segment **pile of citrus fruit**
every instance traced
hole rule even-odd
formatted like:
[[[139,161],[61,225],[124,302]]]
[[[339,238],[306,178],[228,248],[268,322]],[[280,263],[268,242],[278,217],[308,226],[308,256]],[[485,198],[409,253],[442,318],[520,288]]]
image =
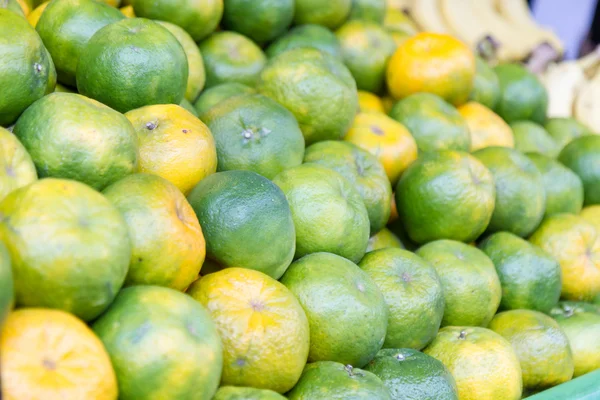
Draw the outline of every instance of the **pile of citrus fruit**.
[[[0,157],[0,398],[8,400],[146,400],[404,399],[517,400],[600,368],[600,136],[572,118],[547,118],[548,96],[540,81],[519,63],[491,65],[451,35],[420,32],[409,17],[383,0],[129,0],[119,5],[119,0],[0,0]]]

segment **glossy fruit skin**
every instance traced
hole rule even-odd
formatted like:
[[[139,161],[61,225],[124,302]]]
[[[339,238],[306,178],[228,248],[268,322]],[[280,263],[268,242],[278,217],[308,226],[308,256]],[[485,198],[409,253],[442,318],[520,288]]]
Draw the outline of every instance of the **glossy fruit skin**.
[[[390,181],[394,187],[401,175],[406,169],[417,157],[417,144],[407,129],[401,124],[382,113],[361,112],[357,114],[351,127],[344,137],[344,140],[352,143],[366,150],[377,157],[383,166]]]
[[[541,125],[530,121],[518,121],[511,124],[511,129],[512,129],[515,141],[515,148],[524,153],[536,153],[541,154],[550,158],[556,158],[560,150],[557,144],[554,140],[545,130]]]
[[[221,386],[217,391],[212,399],[213,400],[285,400],[286,398],[274,391],[263,389],[258,389],[251,387],[225,386]]]
[[[540,247],[554,257],[560,263],[562,274],[562,285],[561,298],[568,300],[575,300],[592,301],[600,292],[600,260],[598,256],[600,252],[600,236],[594,225],[588,222],[582,217],[571,214],[557,214],[545,219],[536,231],[530,236],[529,240]]]
[[[374,359],[365,366],[364,370],[371,372],[380,378],[389,390],[393,399],[451,400],[458,400],[457,388],[454,379],[446,367],[438,360],[416,350],[403,348],[383,349],[378,352]]]
[[[222,268],[231,267],[239,267],[259,270],[276,279],[280,278],[291,263],[296,249],[294,224],[290,207],[283,192],[271,181],[251,171],[225,171],[211,175],[200,182],[188,195],[188,199],[198,218],[206,241],[207,257],[220,264]]]
[[[0,9],[0,72],[0,86],[4,89],[0,101],[0,126],[7,126],[13,123],[25,109],[38,99],[53,91],[56,83],[56,71],[50,55],[44,46],[42,41],[38,35],[25,19],[9,10]]]
[[[99,190],[133,172],[137,166],[138,153],[136,137],[132,125],[123,115],[96,101],[77,94],[67,93],[52,93],[37,101],[22,114],[14,128],[14,133],[29,153],[36,167],[39,177],[53,177],[77,180]]]
[[[471,92],[476,69],[474,55],[468,47],[457,39],[449,35],[423,32],[408,39],[398,47],[396,51],[389,61],[387,69],[387,82],[390,93],[397,100],[419,92],[426,92],[438,95],[448,102],[456,106],[466,102]]]
[[[458,111],[465,121],[471,138],[470,149],[471,152],[487,147],[498,146],[514,148],[514,138],[513,133],[509,125],[499,116],[490,109],[481,104],[471,101],[459,106]]]
[[[480,327],[459,327],[449,326],[441,329],[436,338],[423,352],[439,360],[446,366],[453,376],[457,384],[459,400],[516,400],[521,399],[522,389],[520,363],[509,342],[498,334],[488,329]]]
[[[221,102],[238,95],[251,94],[256,93],[255,89],[243,84],[235,82],[231,82],[227,83],[223,83],[204,90],[200,95],[194,104],[194,106],[200,118],[203,118],[205,113],[206,113],[213,107]]]
[[[487,326],[496,312],[500,303],[501,295],[501,285],[492,261],[480,250],[464,243],[447,240],[439,240],[426,244],[417,250],[417,254],[432,265],[438,274],[443,290],[445,305],[442,326]]]
[[[208,176],[216,172],[217,166],[217,155],[214,139],[208,127],[196,117],[181,107],[173,104],[144,106],[130,111],[124,114],[133,126],[138,140],[139,153],[138,172],[156,174],[168,180],[180,189],[182,193],[188,194],[195,185]]]
[[[568,338],[573,355],[574,367],[575,367],[573,377],[577,377],[600,368],[600,342],[597,340],[600,334],[600,315],[587,312],[580,312],[556,317],[558,323]]]
[[[223,348],[215,325],[204,307],[189,296],[172,289],[154,286],[134,286],[122,290],[106,313],[94,322],[92,328],[104,344],[115,370],[119,387],[119,399],[130,400],[155,397],[201,400],[211,398],[216,391],[219,384],[223,360],[222,356]]]
[[[14,190],[27,185],[31,183],[37,179],[37,173],[31,157],[25,148],[13,134],[7,130],[0,127],[0,152],[3,156],[0,160],[0,201],[7,195]]]
[[[386,13],[386,6],[387,8],[386,0],[352,0],[352,7],[348,19],[353,20],[369,21],[381,25],[383,24]]]
[[[347,22],[336,31],[336,35],[340,41],[344,62],[352,74],[359,90],[364,90],[379,94],[383,89],[385,84],[385,74],[387,63],[389,59],[396,49],[396,45],[391,35],[387,32],[379,25],[373,22],[355,20]]]
[[[420,152],[446,150],[469,151],[471,144],[471,139],[466,122],[454,107],[435,94],[427,93],[415,93],[400,100],[392,107],[389,116],[404,125],[415,139]]]
[[[0,295],[0,330],[14,305],[14,292],[13,275],[11,265],[11,260],[8,251],[4,245],[0,243],[0,288],[1,286]]]
[[[273,181],[284,193],[289,203],[296,231],[296,244],[295,259],[299,258],[311,253],[322,252],[330,252],[344,257],[353,262],[359,262],[365,253],[369,237],[370,225],[367,211],[359,192],[354,188],[352,183],[337,172],[317,164],[303,164],[303,165],[286,170],[275,177]]]
[[[311,24],[315,24],[322,25],[330,29],[334,29],[338,27],[348,18],[352,5],[352,0],[332,0],[327,2],[323,2],[319,0],[295,0],[294,25]]]
[[[186,30],[197,43],[214,31],[218,26],[223,14],[223,0],[161,0],[157,2],[148,0],[135,0],[132,3],[136,16],[156,20],[161,20],[169,22],[181,27]]]
[[[338,39],[333,32],[323,26],[312,24],[306,24],[294,27],[271,43],[265,50],[268,57],[272,58],[286,51],[297,48],[306,47],[314,48],[330,55],[342,61],[342,56],[341,47]]]
[[[101,342],[84,322],[64,311],[41,308],[27,308],[14,311],[8,317],[0,338],[0,351],[3,357],[0,361],[3,381],[2,395],[5,400],[38,399],[57,400],[71,398],[81,398],[103,400],[116,400],[118,395],[116,377],[108,355]]]
[[[316,49],[298,48],[283,53],[269,61],[260,76],[257,86],[259,92],[272,98],[284,106],[294,114],[304,135],[307,145],[324,140],[338,140],[343,136],[351,125],[358,106],[358,97],[356,91],[356,84],[349,70],[339,61],[333,57]]]
[[[494,110],[508,123],[510,123],[521,120],[529,120],[541,124],[545,123],[548,103],[548,96],[546,90],[537,78],[522,66],[517,64],[502,64],[493,68],[499,80],[500,86],[500,99]]]
[[[123,216],[127,225],[132,248],[129,270],[125,282],[125,286],[138,285],[150,285],[165,286],[181,291],[186,289],[197,277],[205,257],[205,243],[201,228],[192,208],[178,188],[165,179],[155,175],[145,174],[132,174],[104,189],[103,193],[119,211]]]
[[[108,307],[122,286],[128,270],[131,248],[125,222],[117,210],[105,197],[82,183],[68,180],[46,178],[10,193],[0,204],[0,212],[4,217],[0,229],[0,237],[9,251],[12,260],[16,300],[16,305],[24,307],[43,307],[61,309],[72,313],[86,321],[94,319]],[[44,224],[38,222],[43,218]]]
[[[546,204],[544,216],[547,217],[555,214],[564,213],[578,214],[582,209],[584,198],[584,188],[581,179],[572,170],[555,160],[537,153],[528,153],[527,155],[542,175],[542,180],[546,195]]]
[[[496,191],[492,174],[478,159],[466,153],[452,151],[424,152],[404,173],[397,186],[395,194],[399,215],[410,239],[418,243],[424,243],[439,239],[449,239],[467,242],[471,242],[481,235],[488,225],[494,209]]]
[[[544,126],[545,129],[558,145],[560,151],[573,140],[578,137],[593,134],[590,128],[584,125],[573,118],[548,118]]]
[[[600,315],[600,308],[597,304],[579,301],[559,301],[557,306],[551,309],[548,314],[553,318],[562,317],[568,317],[572,315],[584,312],[596,314]]]
[[[552,256],[540,248],[509,232],[498,232],[487,237],[480,245],[481,250],[493,261],[502,287],[502,296],[499,308],[503,310],[520,309],[529,309],[547,313],[556,305],[560,296],[562,282],[560,266]]]
[[[260,48],[256,44],[246,37],[236,32],[223,31],[214,33],[200,43],[199,47],[204,61],[206,72],[206,87],[209,88],[222,83],[233,82],[238,82],[253,87],[255,86],[259,75],[266,63],[266,57]]]
[[[309,351],[309,322],[303,309],[296,297],[282,284],[260,272],[241,268],[229,268],[202,277],[191,286],[188,293],[206,307],[217,327],[224,346],[224,365],[221,381],[221,385],[249,386],[284,393],[290,390],[297,382],[306,363]]]
[[[490,109],[494,109],[500,98],[500,87],[499,80],[494,71],[483,59],[478,56],[475,57],[476,67],[476,71],[474,79],[473,88],[469,97],[469,100],[479,103]]]
[[[338,141],[322,141],[308,147],[304,156],[304,163],[313,163],[321,165],[338,172],[355,185],[365,204],[370,222],[370,235],[375,234],[385,227],[390,215],[392,191],[390,183],[383,167],[376,157],[366,151],[348,142]]]
[[[530,310],[512,310],[497,314],[491,322],[489,328],[502,336],[510,342],[520,362],[523,376],[523,386],[527,389],[545,389],[566,382],[572,378],[574,369],[573,359],[568,339],[558,323],[548,316],[539,312]]]
[[[589,135],[575,139],[566,146],[561,152],[559,156],[559,161],[572,170],[580,177],[583,183],[585,192],[584,205],[600,204],[600,166],[598,161],[600,160],[600,137],[596,135]]]
[[[281,279],[282,283],[295,295],[306,313],[310,328],[310,348],[308,356],[308,362],[332,360],[338,362],[362,367],[372,359],[384,343],[388,318],[388,309],[382,294],[369,275],[347,259],[330,253],[314,253],[295,261]]]
[[[224,0],[224,12],[222,22],[225,28],[231,30],[241,33],[256,42],[260,44],[271,41],[285,33],[292,22],[294,15],[295,0]]]
[[[404,246],[402,242],[392,231],[387,228],[384,228],[377,233],[369,238],[369,240],[366,252],[368,253],[377,250],[387,248],[395,248],[404,249]]]
[[[410,348],[420,350],[433,340],[440,326],[444,310],[444,298],[442,284],[432,265],[420,257],[406,250],[390,248],[371,252],[365,255],[359,265],[372,279],[383,294],[389,310],[387,332],[383,348]]]
[[[304,154],[304,138],[297,122],[292,113],[270,98],[259,94],[236,95],[219,103],[203,114],[203,121],[208,125],[216,143],[218,162],[217,171],[236,170],[248,170],[256,172],[270,179],[274,178],[277,174],[286,169],[301,165]]]
[[[546,197],[541,174],[531,160],[517,150],[504,147],[486,147],[472,154],[479,159],[491,173],[495,182],[496,194],[495,208],[486,232],[491,233],[502,231],[507,231],[522,237],[527,237],[533,232],[542,220],[545,210]]]
[[[88,41],[98,30],[107,25],[126,18],[119,10],[104,3],[90,0],[57,0],[48,5],[41,16],[36,26],[36,30],[50,53],[56,68],[58,81],[69,86],[76,86],[76,72],[79,59]]]
[[[317,361],[307,365],[298,383],[288,394],[288,399],[293,400],[317,399],[322,398],[323,393],[327,393],[327,399],[334,400],[390,400],[392,399],[388,390],[380,379],[375,375],[370,372],[336,362],[328,361]]]
[[[179,104],[185,95],[188,79],[188,64],[185,52],[178,40],[165,28],[159,24],[143,18],[132,18],[119,21],[106,26],[95,33],[88,41],[81,54],[77,68],[76,78],[78,91],[82,94],[95,99],[123,113],[133,109],[152,104]]]

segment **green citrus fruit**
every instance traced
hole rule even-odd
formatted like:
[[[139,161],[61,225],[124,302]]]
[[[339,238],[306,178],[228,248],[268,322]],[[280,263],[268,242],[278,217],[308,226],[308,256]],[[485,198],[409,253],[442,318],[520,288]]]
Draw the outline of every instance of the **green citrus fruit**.
[[[246,85],[235,82],[230,82],[217,85],[207,89],[202,92],[194,104],[194,107],[201,118],[214,106],[225,100],[238,95],[249,94],[255,93],[254,89]]]
[[[431,265],[420,257],[406,250],[390,248],[371,252],[365,255],[359,265],[372,279],[379,288],[385,298],[389,311],[386,337],[383,348],[411,348],[419,350],[426,346],[435,336],[440,326],[444,309],[444,298],[442,285],[434,269]]]
[[[488,236],[479,246],[493,262],[500,280],[502,291],[502,296],[499,308],[505,310],[518,309],[528,309],[547,312],[557,304],[561,290],[561,272],[559,263],[549,254],[540,248],[509,232],[499,232]]]
[[[222,386],[217,390],[212,400],[285,400],[286,398],[274,391],[263,389],[258,389],[251,387]]]
[[[388,310],[384,297],[371,277],[352,262],[334,254],[326,253],[314,253],[295,261],[280,280],[296,297],[302,306],[308,318],[310,329],[310,348],[308,356],[308,362],[329,360],[362,367],[371,360],[381,348],[384,342],[388,318]]]
[[[500,98],[495,108],[496,112],[509,123],[521,120],[529,120],[542,124],[545,122],[548,103],[548,96],[545,88],[535,75],[528,71],[525,67],[518,64],[502,64],[495,67],[494,71],[498,77],[500,86]]]
[[[15,190],[0,203],[0,213],[3,217],[0,227],[0,237],[8,249],[12,259],[17,306],[55,308],[70,312],[87,321],[95,318],[109,306],[123,284],[128,270],[131,248],[125,221],[116,208],[102,195],[85,185],[74,181],[48,178],[34,182],[28,186]]]
[[[155,175],[145,174],[132,174],[105,188],[103,193],[124,217],[127,224],[132,248],[130,265],[125,285],[145,284],[169,287],[178,290],[185,290],[197,277],[205,257],[205,243],[201,228],[192,208],[178,188],[165,179]]]
[[[8,10],[0,9],[0,85],[3,89],[0,99],[0,126],[7,126],[12,124],[27,107],[40,98],[53,91],[56,83],[56,75],[55,68],[50,55],[38,35],[25,19]]]
[[[5,246],[0,241],[0,316],[0,329],[1,329],[7,317],[14,305],[14,287],[10,256]]]
[[[557,316],[568,317],[574,314],[585,312],[589,313],[598,314],[600,315],[600,307],[596,304],[578,301],[559,301],[557,306],[550,310],[549,315],[556,318]]]
[[[521,399],[522,390],[521,371],[519,361],[509,342],[498,334],[488,329],[479,327],[460,327],[448,326],[440,330],[436,338],[423,352],[441,361],[448,369],[456,381],[459,399],[464,400],[517,400]]]
[[[352,5],[352,0],[332,0],[325,2],[318,0],[295,0],[295,7],[294,22],[296,25],[307,24],[315,24],[322,25],[330,29],[334,29],[340,26],[348,18]]]
[[[299,123],[307,144],[325,140],[336,140],[342,138],[351,125],[358,108],[358,98],[356,84],[349,70],[339,61],[333,57],[316,49],[304,48],[299,48],[285,52],[270,60],[261,74],[257,87],[258,91],[272,98],[290,110],[295,116]]]
[[[20,4],[17,0],[4,0],[0,1],[0,9],[5,9],[14,13],[24,18],[25,14],[23,9]]]
[[[218,26],[223,14],[223,0],[130,0],[136,16],[139,17],[170,22],[181,27],[188,32],[194,41],[198,42],[213,32]]]
[[[185,98],[183,98],[179,105],[195,117],[198,118],[198,114],[192,103]]]
[[[500,98],[500,87],[499,80],[495,72],[488,64],[488,63],[481,58],[477,56],[475,57],[476,63],[476,72],[472,89],[469,99],[481,104],[491,109],[494,109]]]
[[[516,149],[524,153],[536,153],[541,154],[550,158],[556,158],[560,150],[557,144],[554,140],[545,130],[542,126],[534,122],[528,121],[517,121],[510,125],[513,133],[515,148]]]
[[[404,173],[398,183],[395,194],[399,214],[410,239],[418,243],[423,243],[439,239],[450,239],[468,242],[475,240],[487,227],[494,210],[495,194],[494,181],[492,175],[478,159],[466,153],[452,151],[424,152]]]
[[[59,83],[57,83],[55,87],[54,92],[73,93],[77,93],[75,88],[65,86]]]
[[[361,20],[375,23],[379,25],[383,24],[386,13],[386,0],[352,0],[352,5],[348,19],[352,19]]]
[[[573,118],[550,118],[545,122],[544,128],[557,144],[559,148],[559,151],[572,141],[572,140],[581,136],[592,134],[592,131],[586,126]]]
[[[175,36],[183,48],[185,52],[188,63],[188,77],[186,90],[184,100],[188,100],[190,102],[194,102],[204,87],[206,80],[206,76],[203,58],[198,47],[190,35],[185,30],[178,26],[168,22],[158,21],[159,23]]]
[[[287,395],[288,399],[293,400],[321,399],[324,395],[329,400],[365,400],[369,399],[386,400],[391,400],[390,393],[381,380],[375,375],[370,372],[336,362],[328,361],[320,361],[307,364],[299,381],[296,385]]]
[[[584,197],[584,190],[582,181],[574,172],[562,164],[555,160],[537,153],[526,154],[535,165],[542,175],[542,180],[546,195],[546,200],[545,217],[560,213],[569,213],[578,214],[582,209]]]
[[[218,171],[237,170],[248,170],[256,172],[270,179],[274,178],[277,174],[286,169],[301,165],[304,152],[304,138],[296,120],[292,113],[270,98],[259,94],[249,94],[236,96],[218,103],[203,114],[203,120],[210,129],[216,143],[218,162]]]
[[[37,179],[37,175],[35,167],[29,154],[21,143],[12,133],[5,129],[0,127],[0,152],[3,156],[0,160],[0,201],[11,192],[21,187],[28,185]]]
[[[30,154],[40,177],[54,177],[78,180],[99,190],[133,172],[137,163],[137,142],[132,125],[123,115],[93,100],[77,94],[61,93],[53,93],[37,101],[22,114],[14,128],[14,133]]]
[[[79,93],[97,100],[120,112],[124,112],[147,105],[156,104],[179,104],[185,95],[188,78],[188,63],[185,51],[175,36],[158,23],[142,18],[132,18],[119,21],[106,26],[95,33],[82,50],[77,68],[77,88]]]
[[[295,231],[290,208],[282,191],[268,179],[250,171],[226,171],[211,175],[201,181],[188,195],[188,199],[198,218],[206,241],[207,256],[224,267],[239,267],[259,270],[276,279],[281,277],[292,261],[295,250]]]
[[[557,214],[545,219],[540,226],[530,237],[530,241],[545,250],[559,262],[562,273],[562,286],[561,297],[566,300],[579,300],[590,301],[600,293],[600,235],[594,225],[588,222],[582,217],[570,214]]]
[[[390,183],[383,167],[377,158],[368,152],[348,142],[340,141],[324,141],[312,145],[307,148],[304,157],[304,163],[313,163],[318,164],[338,172],[355,185],[365,204],[369,218],[371,235],[380,231],[386,224],[390,216],[392,191]]]
[[[527,310],[512,310],[499,313],[490,323],[490,329],[501,335],[510,342],[520,362],[522,372],[524,388],[530,390],[545,389],[566,382],[572,378],[574,369],[573,358],[567,337],[557,322],[550,317],[537,311]]]
[[[391,117],[405,126],[416,140],[420,152],[424,152],[440,150],[451,150],[470,151],[471,139],[467,124],[456,108],[436,95],[428,93],[418,93],[409,96],[397,102],[389,113]]]
[[[303,165],[286,170],[275,177],[273,182],[281,188],[286,196],[290,206],[296,230],[296,258],[315,252],[330,252],[346,258],[354,262],[359,262],[365,253],[369,237],[370,225],[367,211],[361,196],[353,184],[337,172],[316,164],[303,164]]]
[[[501,285],[493,263],[483,252],[475,247],[459,242],[448,240],[438,240],[427,244],[417,250],[417,254],[430,263],[435,269],[441,281],[445,303],[445,308],[443,313],[442,326],[486,326],[490,322],[499,306],[502,293]]]
[[[458,400],[457,388],[454,379],[448,370],[439,360],[413,349],[381,349],[371,362],[364,367],[365,370],[371,372],[380,378],[390,391],[392,399],[396,400],[409,399],[436,400]]]
[[[341,60],[342,58],[341,47],[338,39],[333,32],[323,26],[311,24],[296,26],[283,35],[278,38],[266,48],[266,54],[270,59],[286,51],[298,48],[314,48],[328,54]]]
[[[600,368],[600,342],[598,339],[600,336],[600,315],[587,312],[580,312],[578,313],[569,313],[563,316],[557,316],[556,318],[559,325],[567,336],[572,352],[575,367],[573,377],[577,377]]]
[[[266,56],[256,44],[246,37],[238,33],[234,32],[222,31],[213,34],[201,42],[199,46],[203,58],[206,71],[206,87],[209,88],[222,83],[233,82],[241,83],[249,86],[254,87],[259,75],[266,63]]]
[[[530,159],[517,150],[505,147],[486,147],[475,152],[474,155],[489,169],[495,182],[496,192],[495,208],[487,230],[488,234],[499,231],[507,231],[525,237],[532,233],[541,221],[544,215],[546,198],[542,175]]]
[[[396,49],[395,42],[389,33],[381,26],[373,22],[356,20],[352,20],[344,24],[335,32],[340,42],[344,62],[354,77],[358,89],[380,94],[385,85],[385,77],[387,61]]]
[[[402,242],[392,231],[387,228],[383,228],[378,232],[374,235],[370,237],[366,251],[367,253],[373,251],[386,248],[396,248],[403,249],[404,247]]]
[[[119,389],[119,399],[128,400],[147,398],[175,398],[183,400],[204,399],[212,398],[218,387],[223,363],[222,346],[216,327],[207,311],[197,301],[186,295],[172,289],[154,286],[134,286],[122,290],[106,313],[93,323],[92,328],[101,340],[109,354],[116,373]]]
[[[223,343],[224,353],[224,361],[221,382],[224,385],[249,386],[284,393],[291,389],[299,379],[306,362],[309,351],[309,323],[302,307],[294,295],[285,286],[261,272],[239,268],[229,268],[203,277],[191,286],[187,292],[207,309],[216,325]]]
[[[51,2],[45,10],[37,24],[36,29],[51,55],[56,68],[58,81],[70,86],[76,86],[76,73],[78,62],[88,41],[98,30],[107,25],[126,18],[118,9],[101,2],[89,0],[57,0]]]
[[[573,140],[562,150],[559,157],[559,161],[572,170],[580,177],[583,183],[585,195],[584,198],[584,205],[600,204],[600,136],[594,135],[580,137]]]
[[[240,33],[248,37],[258,43],[263,43],[268,42],[282,35],[291,24],[294,16],[294,8],[295,4],[294,0],[224,0],[224,11],[222,23],[226,29],[232,30]]]

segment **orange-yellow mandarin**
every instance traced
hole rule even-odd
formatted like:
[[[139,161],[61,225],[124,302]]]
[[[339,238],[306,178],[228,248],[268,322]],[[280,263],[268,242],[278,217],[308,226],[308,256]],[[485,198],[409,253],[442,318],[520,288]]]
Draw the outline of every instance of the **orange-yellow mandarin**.
[[[116,400],[118,396],[116,377],[108,355],[102,343],[87,325],[71,314],[57,310],[32,308],[16,310],[8,316],[0,338],[0,375],[2,383],[1,391],[3,400]]]
[[[384,105],[381,98],[380,98],[374,94],[367,91],[358,91],[359,109],[360,112],[378,112],[385,113]]]
[[[46,1],[38,6],[34,9],[27,15],[27,19],[30,24],[35,28],[42,14],[49,3],[51,1]]]
[[[511,127],[499,116],[487,107],[477,102],[469,102],[457,108],[466,122],[471,136],[471,151],[475,151],[487,147],[493,146],[514,147],[514,139]]]
[[[359,113],[355,118],[353,123],[344,140],[351,142],[375,155],[383,165],[387,175],[393,185],[395,184],[404,170],[417,158],[417,146],[415,141],[408,130],[401,124],[382,113]]]
[[[464,43],[449,35],[432,33],[420,33],[403,42],[390,59],[387,68],[387,82],[389,91],[394,98],[399,99],[418,92],[428,92],[438,95],[447,101],[457,106],[466,102],[472,90],[475,73],[475,59],[473,53]]]
[[[135,18],[136,16],[132,5],[126,5],[128,6],[121,7],[119,10],[128,18]]]
[[[216,172],[217,160],[215,143],[208,127],[196,117],[180,106],[171,104],[146,106],[130,111],[125,114],[135,128],[139,143],[139,151],[138,168],[139,172],[156,174],[168,180],[186,194],[200,181],[206,177]]]

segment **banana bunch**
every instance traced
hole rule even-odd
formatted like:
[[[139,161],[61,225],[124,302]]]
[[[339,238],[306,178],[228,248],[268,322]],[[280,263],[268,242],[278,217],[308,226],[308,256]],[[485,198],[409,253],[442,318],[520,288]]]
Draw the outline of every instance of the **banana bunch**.
[[[557,56],[561,55],[564,50],[563,45],[559,39],[553,32],[538,25],[532,17],[527,4],[526,0],[413,0],[407,3],[409,12],[422,30],[431,32],[451,34],[460,39],[484,57],[488,56],[490,44],[495,48],[495,58],[502,62],[525,60],[540,45],[545,43],[553,48]]]

